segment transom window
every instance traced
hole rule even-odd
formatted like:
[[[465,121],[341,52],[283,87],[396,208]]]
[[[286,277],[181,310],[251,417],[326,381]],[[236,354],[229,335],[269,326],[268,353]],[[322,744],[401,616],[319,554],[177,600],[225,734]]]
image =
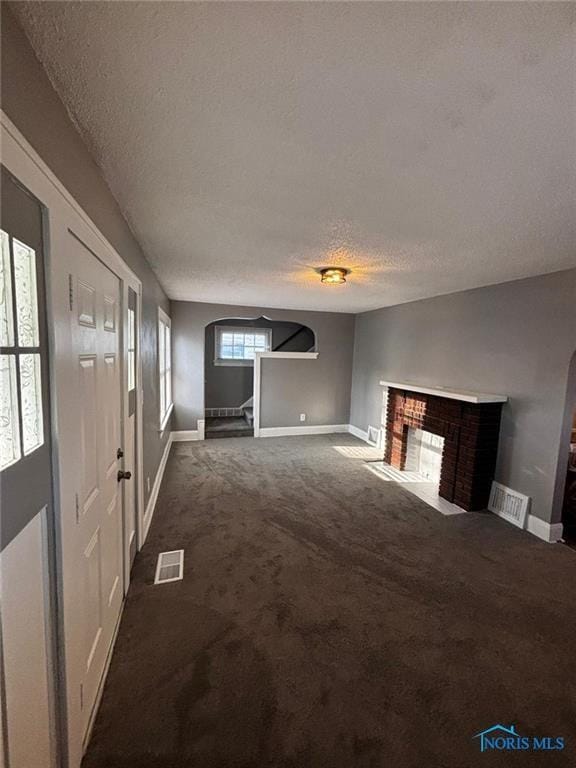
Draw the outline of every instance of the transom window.
[[[256,352],[265,352],[271,350],[271,329],[246,328],[227,326],[217,326],[215,330],[215,365],[250,365],[255,358]]]
[[[160,404],[160,429],[164,430],[173,407],[172,398],[171,348],[171,322],[169,317],[159,308],[158,323],[158,335],[159,341],[158,348],[158,352]]]
[[[14,464],[24,456],[28,455],[44,444],[44,431],[42,405],[41,363],[40,350],[36,272],[36,255],[33,249],[0,230],[0,471]]]

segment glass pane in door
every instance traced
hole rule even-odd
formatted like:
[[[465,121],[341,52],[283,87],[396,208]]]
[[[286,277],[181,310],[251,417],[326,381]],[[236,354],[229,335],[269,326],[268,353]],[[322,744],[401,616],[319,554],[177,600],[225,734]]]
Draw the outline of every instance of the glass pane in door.
[[[37,347],[39,343],[38,308],[36,277],[36,260],[34,250],[13,238],[13,249],[16,292],[16,303],[18,334],[18,342],[20,346]]]
[[[44,441],[43,426],[41,381],[41,363],[39,354],[20,354],[19,359],[22,413],[22,431],[24,455],[28,455],[42,445]]]
[[[0,346],[4,347],[13,346],[14,342],[12,297],[12,287],[9,242],[9,238],[6,232],[0,230],[0,342]]]
[[[21,455],[17,386],[16,371],[16,355],[0,355],[0,471],[17,462]]]

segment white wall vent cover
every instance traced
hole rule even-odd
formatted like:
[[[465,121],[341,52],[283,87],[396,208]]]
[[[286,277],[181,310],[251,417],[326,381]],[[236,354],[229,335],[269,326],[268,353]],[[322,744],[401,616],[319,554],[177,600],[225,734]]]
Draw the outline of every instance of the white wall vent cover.
[[[159,553],[157,564],[154,584],[162,584],[182,580],[183,576],[183,572],[184,550],[176,550],[174,551]]]
[[[372,426],[368,426],[367,435],[367,442],[372,445],[379,447],[380,445],[380,440],[381,430],[376,428]]]
[[[530,500],[530,497],[516,492],[501,484],[493,482],[488,507],[490,511],[503,518],[520,528],[524,528]]]

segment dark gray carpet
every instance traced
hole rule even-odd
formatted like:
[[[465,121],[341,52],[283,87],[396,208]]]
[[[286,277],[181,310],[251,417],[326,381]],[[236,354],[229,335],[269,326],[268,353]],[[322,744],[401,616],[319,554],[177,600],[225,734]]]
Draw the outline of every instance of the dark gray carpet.
[[[84,764],[85,768],[333,768],[467,768],[471,766],[567,766],[576,764],[576,667],[575,552],[561,545],[547,545],[487,513],[444,517],[398,486],[373,476],[362,459],[365,447],[351,436],[235,440],[174,444],[148,540],[138,560],[98,718]],[[565,736],[565,753],[481,753],[472,735],[494,723],[513,724],[521,735]],[[186,554],[184,582],[152,586],[157,552],[184,547]]]

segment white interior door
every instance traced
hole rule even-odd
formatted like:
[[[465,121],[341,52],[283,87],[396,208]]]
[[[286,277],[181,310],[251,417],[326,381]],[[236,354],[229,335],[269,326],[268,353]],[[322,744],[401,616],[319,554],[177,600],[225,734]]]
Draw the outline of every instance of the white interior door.
[[[121,405],[120,280],[80,242],[73,237],[75,251],[74,262],[76,272],[73,276],[75,301],[75,310],[72,314],[72,344],[76,370],[80,408],[78,428],[80,472],[77,511],[77,577],[83,616],[80,620],[79,659],[81,720],[85,734],[96,699],[120,612],[123,598],[122,511],[121,485],[117,477],[119,465],[118,454],[121,444]]]

